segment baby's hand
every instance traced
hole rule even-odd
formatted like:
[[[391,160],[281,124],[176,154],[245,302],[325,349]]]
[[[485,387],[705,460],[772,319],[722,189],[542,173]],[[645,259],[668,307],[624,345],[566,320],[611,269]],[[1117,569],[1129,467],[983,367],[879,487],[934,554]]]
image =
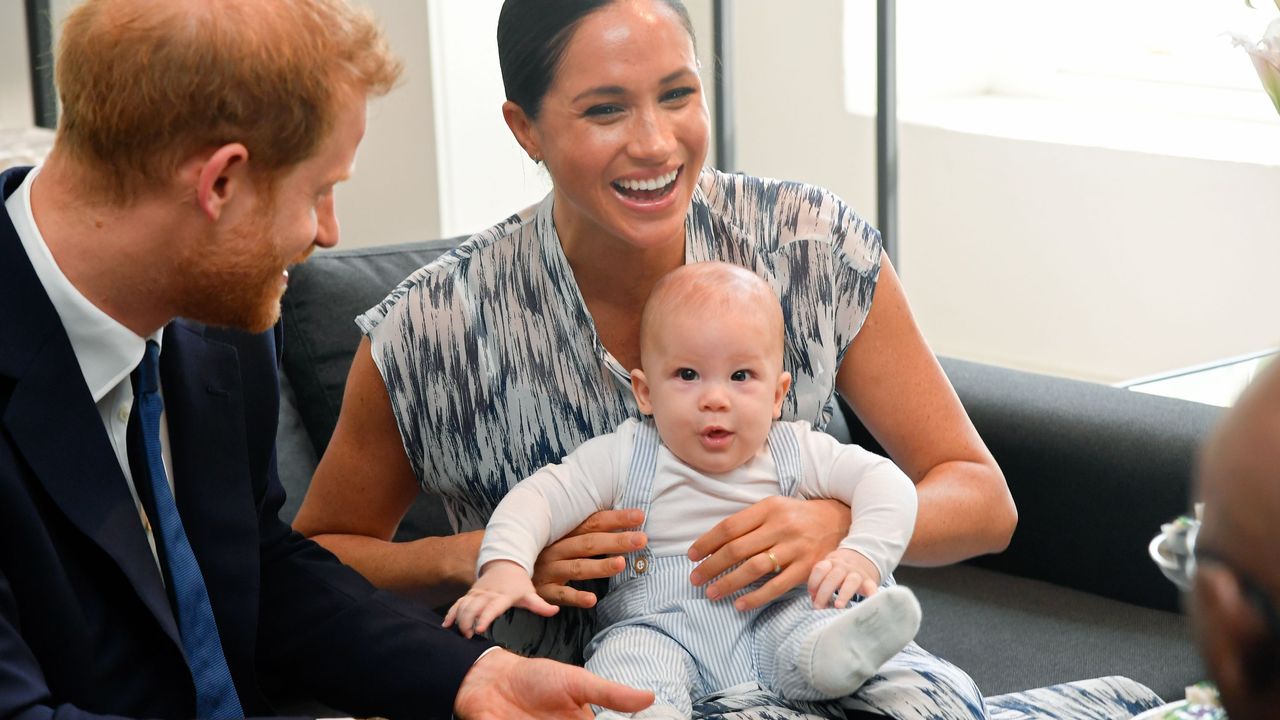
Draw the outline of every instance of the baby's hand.
[[[513,606],[527,609],[544,617],[556,614],[559,608],[544,601],[537,593],[527,572],[517,563],[504,560],[496,560],[484,565],[477,581],[466,594],[455,602],[444,617],[443,626],[448,628],[456,623],[460,633],[469,638],[488,629],[493,620]]]
[[[814,608],[821,609],[829,606],[845,608],[856,593],[866,597],[875,593],[880,581],[879,572],[874,563],[859,552],[839,547],[813,566],[808,583],[808,588]]]

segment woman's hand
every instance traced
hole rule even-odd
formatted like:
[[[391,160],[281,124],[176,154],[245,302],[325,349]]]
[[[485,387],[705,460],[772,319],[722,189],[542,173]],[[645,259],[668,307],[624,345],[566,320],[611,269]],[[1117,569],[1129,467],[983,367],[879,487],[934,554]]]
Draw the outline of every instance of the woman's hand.
[[[770,573],[777,574],[759,588],[737,599],[734,606],[739,610],[749,610],[762,606],[807,581],[815,564],[832,552],[847,534],[850,523],[850,508],[837,500],[805,500],[776,496],[762,500],[726,518],[694,542],[689,551],[689,559],[701,562],[690,576],[690,583],[701,585],[716,577],[736,564],[740,565],[707,587],[706,596],[714,600],[732,594]]]
[[[595,594],[570,587],[567,583],[571,581],[613,577],[625,568],[625,560],[621,555],[644,547],[647,542],[645,534],[638,531],[622,532],[640,526],[644,520],[644,513],[635,509],[597,511],[563,538],[545,548],[536,560],[532,581],[539,595],[553,605],[587,608],[594,606],[597,600]]]

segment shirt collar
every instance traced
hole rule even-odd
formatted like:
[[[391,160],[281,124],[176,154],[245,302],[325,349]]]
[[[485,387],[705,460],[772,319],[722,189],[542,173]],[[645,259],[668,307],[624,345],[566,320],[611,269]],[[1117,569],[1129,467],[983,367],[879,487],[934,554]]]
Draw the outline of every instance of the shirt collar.
[[[5,202],[5,207],[23,247],[67,334],[87,385],[95,404],[124,380],[142,360],[147,340],[137,335],[93,304],[69,281],[55,261],[34,219],[30,199],[31,187],[41,168],[35,167],[28,174],[21,185]],[[161,332],[150,338],[159,343]]]

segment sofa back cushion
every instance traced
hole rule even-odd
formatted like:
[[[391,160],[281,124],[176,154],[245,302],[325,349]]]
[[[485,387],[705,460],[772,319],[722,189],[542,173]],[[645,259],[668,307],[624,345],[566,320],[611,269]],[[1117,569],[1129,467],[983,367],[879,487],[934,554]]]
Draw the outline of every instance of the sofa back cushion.
[[[282,301],[284,324],[283,368],[294,391],[302,421],[317,454],[322,455],[333,432],[341,405],[343,389],[361,334],[353,319],[384,299],[391,290],[411,273],[454,247],[462,237],[392,246],[317,253],[306,263],[291,269],[288,289]]]
[[[949,358],[939,359],[976,428],[1004,472],[1020,516],[1010,547],[1002,554],[974,559],[973,564],[1091,592],[1102,596],[1157,609],[1179,610],[1181,599],[1175,586],[1164,577],[1148,556],[1147,546],[1162,524],[1187,511],[1197,448],[1220,416],[1220,408],[1182,400],[1154,396],[1100,384],[1038,374]],[[850,417],[853,441],[882,452],[856,419]]]

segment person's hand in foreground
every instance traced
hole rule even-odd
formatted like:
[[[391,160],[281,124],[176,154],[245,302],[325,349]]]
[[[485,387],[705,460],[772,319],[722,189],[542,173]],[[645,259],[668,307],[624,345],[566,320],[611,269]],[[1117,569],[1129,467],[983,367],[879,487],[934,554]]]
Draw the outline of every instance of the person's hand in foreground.
[[[545,659],[529,659],[501,650],[493,650],[477,660],[465,677],[455,699],[455,715],[466,720],[508,720],[556,718],[593,718],[589,705],[597,705],[622,712],[637,712],[651,705],[654,699],[653,692],[638,690],[602,679],[581,668]]]
[[[845,608],[856,594],[867,598],[876,592],[880,578],[878,569],[867,557],[856,551],[839,547],[813,566],[808,582],[808,589],[814,608],[821,609],[829,607]]]
[[[453,604],[442,621],[445,628],[456,624],[458,629],[466,638],[487,631],[493,620],[513,606],[526,609],[543,616],[554,616],[560,609],[548,603],[539,596],[528,574],[519,564],[506,560],[495,560],[485,564],[476,582],[467,593]]]
[[[775,496],[763,500],[726,518],[694,542],[688,553],[689,559],[701,562],[689,577],[692,584],[701,585],[725,573],[706,588],[707,597],[715,599],[732,594],[770,573],[779,572],[760,587],[735,600],[735,608],[743,611],[760,607],[807,581],[814,566],[836,548],[847,533],[851,512],[848,506],[836,500],[805,500]]]

